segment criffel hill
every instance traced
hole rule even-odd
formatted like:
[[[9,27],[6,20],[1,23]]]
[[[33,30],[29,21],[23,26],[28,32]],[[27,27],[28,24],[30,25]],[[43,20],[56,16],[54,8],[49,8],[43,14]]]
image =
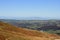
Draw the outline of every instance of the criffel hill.
[[[59,36],[55,34],[51,34],[40,31],[34,30],[23,28],[17,27],[12,25],[8,23],[5,23],[0,21],[0,40],[58,40],[56,39],[60,40],[60,36]]]

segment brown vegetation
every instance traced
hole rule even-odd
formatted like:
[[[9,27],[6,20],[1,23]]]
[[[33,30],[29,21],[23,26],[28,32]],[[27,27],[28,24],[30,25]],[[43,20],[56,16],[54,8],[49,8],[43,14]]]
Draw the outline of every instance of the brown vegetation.
[[[35,30],[31,30],[23,28],[19,28],[12,25],[6,23],[0,22],[0,40],[51,40],[60,39],[60,36],[59,36],[55,34],[51,34],[42,32]]]

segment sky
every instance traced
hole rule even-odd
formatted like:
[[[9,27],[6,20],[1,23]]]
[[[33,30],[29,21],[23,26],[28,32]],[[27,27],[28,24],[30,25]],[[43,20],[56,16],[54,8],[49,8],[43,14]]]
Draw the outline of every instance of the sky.
[[[46,17],[53,18],[60,18],[60,0],[0,0],[0,17],[9,17],[7,18],[12,17],[43,17],[46,18],[44,17],[48,18]]]

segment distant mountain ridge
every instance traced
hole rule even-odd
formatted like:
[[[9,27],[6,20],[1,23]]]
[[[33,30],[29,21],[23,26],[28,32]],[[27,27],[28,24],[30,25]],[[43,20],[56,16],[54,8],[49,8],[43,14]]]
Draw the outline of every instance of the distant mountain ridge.
[[[20,20],[48,20],[53,18],[46,17],[48,18],[42,17],[0,17],[0,19],[9,19]]]

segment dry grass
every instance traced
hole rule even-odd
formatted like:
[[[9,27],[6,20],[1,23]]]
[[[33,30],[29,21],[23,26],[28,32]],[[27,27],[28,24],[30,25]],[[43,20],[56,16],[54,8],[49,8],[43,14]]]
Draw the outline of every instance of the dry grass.
[[[60,39],[60,36],[59,36],[55,34],[50,34],[42,32],[37,31],[35,30],[31,30],[23,28],[19,28],[12,25],[6,23],[0,22],[0,40],[51,40]]]

